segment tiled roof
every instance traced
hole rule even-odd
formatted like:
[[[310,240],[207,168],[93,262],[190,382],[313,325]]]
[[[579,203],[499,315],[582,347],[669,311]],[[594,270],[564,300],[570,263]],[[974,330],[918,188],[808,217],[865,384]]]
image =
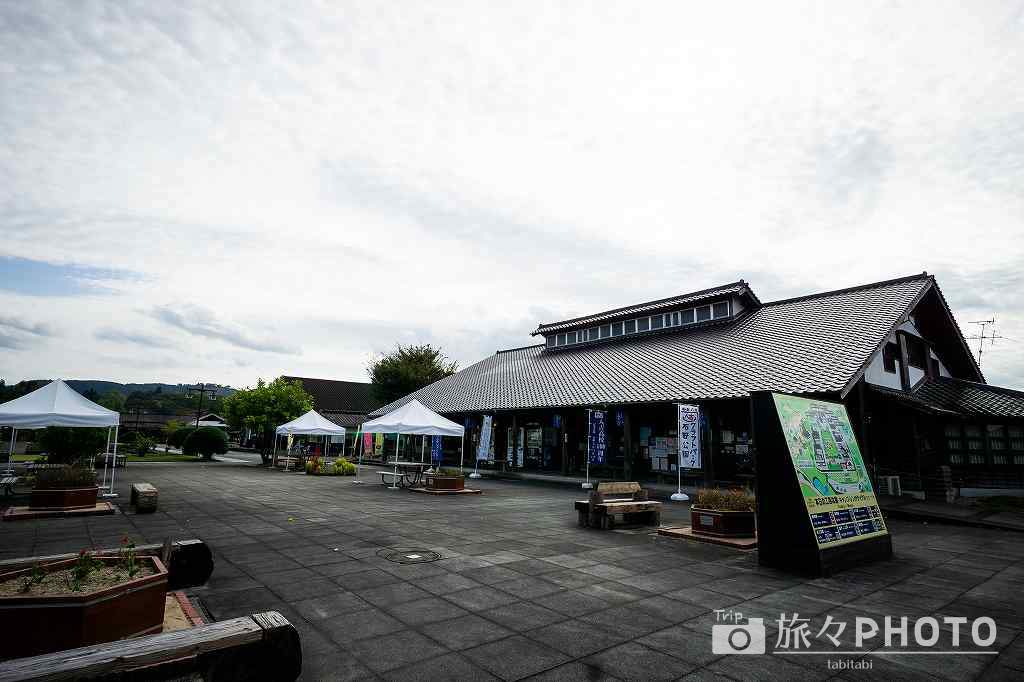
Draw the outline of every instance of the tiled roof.
[[[936,409],[957,412],[965,416],[983,416],[1024,418],[1024,392],[959,379],[945,378],[925,379],[914,390],[912,395]]]
[[[353,413],[325,411],[320,414],[338,426],[348,428],[355,428],[362,424],[366,419],[366,413]]]
[[[836,392],[843,390],[933,280],[925,274],[843,290],[770,303],[743,314],[733,323],[552,353],[537,345],[498,353],[374,412],[381,415],[415,397],[436,412],[469,412],[526,408],[743,397],[755,390],[774,390],[799,393]]]
[[[624,319],[659,310],[671,309],[713,298],[720,298],[733,294],[748,293],[754,303],[760,303],[745,281],[741,280],[734,283],[699,291],[611,310],[599,313],[557,322],[540,324],[533,335],[549,333],[553,331],[583,327],[596,323],[616,319]]]
[[[374,397],[370,383],[287,376],[282,376],[289,381],[300,381],[304,388],[314,398],[314,408],[326,417],[328,412],[341,412],[365,414],[381,406],[381,401]]]

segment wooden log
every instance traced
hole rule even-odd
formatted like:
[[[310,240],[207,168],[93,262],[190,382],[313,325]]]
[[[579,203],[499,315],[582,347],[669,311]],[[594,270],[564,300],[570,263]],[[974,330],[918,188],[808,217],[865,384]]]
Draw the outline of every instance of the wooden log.
[[[123,682],[164,681],[187,679],[217,680],[221,682],[239,682],[243,680],[296,680],[301,672],[301,645],[297,631],[280,613],[271,611],[192,628],[75,649],[0,663],[0,682],[28,681],[33,682],[49,682],[85,679]]]
[[[173,542],[169,560],[164,560],[168,570],[168,589],[172,590],[203,585],[212,573],[214,565],[211,551],[203,541],[198,539],[189,539]],[[17,558],[0,561],[0,573],[41,563],[48,563],[76,557],[76,553]],[[137,555],[163,556],[164,543],[154,543],[136,547]],[[119,548],[96,550],[96,556],[114,556],[119,552]]]

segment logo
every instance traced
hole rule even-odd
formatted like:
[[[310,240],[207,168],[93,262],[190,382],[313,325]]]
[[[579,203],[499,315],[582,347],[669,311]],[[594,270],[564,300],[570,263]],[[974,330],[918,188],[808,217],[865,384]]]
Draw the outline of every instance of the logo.
[[[712,653],[717,654],[764,654],[766,650],[766,630],[763,618],[748,618],[745,624],[738,622],[744,618],[740,612],[721,612],[717,609],[715,613],[719,620],[732,621],[724,624],[716,624],[712,626]]]

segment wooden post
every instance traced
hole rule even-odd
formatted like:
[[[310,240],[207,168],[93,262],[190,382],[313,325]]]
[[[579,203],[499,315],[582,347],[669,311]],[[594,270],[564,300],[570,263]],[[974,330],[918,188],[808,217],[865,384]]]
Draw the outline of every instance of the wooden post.
[[[905,332],[897,331],[896,333],[899,345],[900,355],[900,375],[901,387],[903,391],[909,391],[911,387],[909,377],[909,355],[907,345]]]

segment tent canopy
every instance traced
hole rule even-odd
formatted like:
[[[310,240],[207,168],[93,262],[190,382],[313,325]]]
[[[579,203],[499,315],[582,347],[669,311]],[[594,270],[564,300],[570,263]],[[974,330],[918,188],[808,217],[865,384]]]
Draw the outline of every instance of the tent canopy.
[[[0,426],[11,426],[21,429],[32,429],[53,426],[78,427],[111,427],[119,425],[119,413],[113,411],[94,403],[73,390],[63,380],[55,380],[33,392],[0,405]]]
[[[344,427],[338,426],[318,413],[314,409],[291,421],[276,428],[276,434],[281,435],[345,435],[346,431]]]
[[[425,435],[458,436],[464,435],[464,427],[439,415],[423,405],[418,400],[414,399],[393,411],[376,419],[364,423],[361,430],[365,433],[391,433]]]

